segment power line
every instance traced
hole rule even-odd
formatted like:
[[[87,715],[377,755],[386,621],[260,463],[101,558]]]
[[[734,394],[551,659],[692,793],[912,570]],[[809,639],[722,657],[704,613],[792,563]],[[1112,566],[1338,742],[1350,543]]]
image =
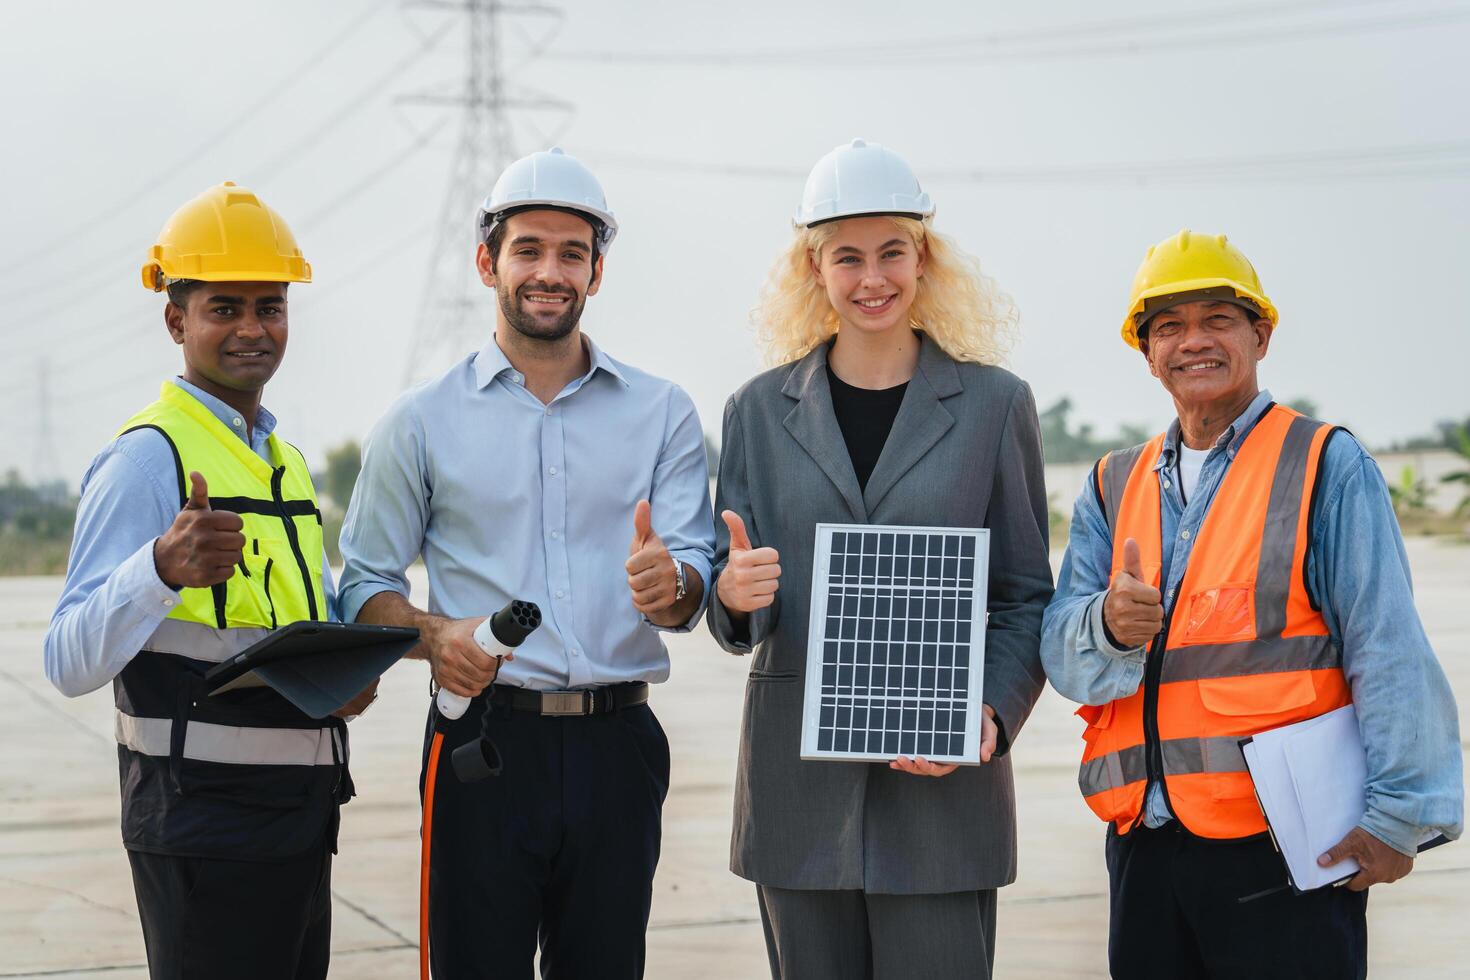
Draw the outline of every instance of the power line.
[[[291,166],[303,156],[304,152],[322,141],[331,133],[367,105],[393,83],[400,80],[403,73],[435,49],[451,30],[453,23],[447,23],[421,41],[419,46],[374,79],[344,102],[323,116],[322,121],[302,139],[283,149],[258,167],[251,170],[251,181],[261,183],[273,178]]]
[[[241,124],[275,105],[279,99],[305,77],[317,69],[330,55],[388,5],[388,0],[376,0],[365,13],[347,19],[346,26],[254,102],[238,112],[229,113],[229,122],[170,165],[154,171],[151,178],[131,190],[115,195],[115,202],[111,207],[89,214],[86,220],[68,229],[50,241],[28,248],[25,253],[6,262],[0,274],[0,280],[8,280],[20,274],[42,259],[76,243],[79,238],[94,233],[97,227],[138,206],[147,194],[163,186],[227,138],[237,132]]]
[[[467,54],[463,76],[453,92],[422,92],[404,96],[401,101],[420,104],[450,105],[460,109],[461,128],[446,187],[404,372],[405,383],[430,370],[445,352],[458,353],[467,333],[471,310],[472,266],[469,257],[476,204],[515,153],[511,114],[514,110],[550,110],[570,112],[570,104],[546,95],[511,93],[504,77],[504,15],[545,15],[561,20],[559,9],[539,3],[504,3],[493,0],[420,0],[412,5],[456,11],[468,19]],[[527,53],[534,56],[544,44]]]
[[[425,147],[447,124],[447,120],[442,120],[427,131],[416,136],[379,166],[370,171],[362,178],[305,218],[297,227],[308,232],[318,229],[336,215],[361,198],[365,191],[385,179]],[[101,329],[108,329],[114,317],[106,321],[84,321],[76,327],[53,330],[41,338],[44,348],[54,347],[57,343]],[[111,332],[111,343],[142,336],[156,328],[156,323],[140,323]],[[69,364],[79,364],[113,356],[112,348],[100,348],[71,359]]]
[[[856,69],[955,66],[982,67],[993,63],[1132,54],[1170,53],[1179,49],[1277,43],[1347,34],[1437,26],[1470,20],[1470,9],[1462,4],[1405,12],[1401,7],[1383,15],[1312,20],[1294,24],[1241,26],[1240,20],[1272,21],[1313,11],[1382,6],[1381,0],[1316,1],[1291,4],[1252,4],[1190,14],[1154,15],[1095,21],[1074,25],[960,36],[951,35],[861,44],[690,51],[596,49],[566,52],[548,56],[561,61],[625,65],[630,67],[741,68],[755,66],[772,68],[827,69],[847,67]]]
[[[312,147],[321,142],[333,131],[400,77],[404,71],[433,51],[449,33],[451,22],[424,39],[416,49],[324,114],[321,121],[304,137],[270,157],[262,165],[244,168],[243,173],[249,177],[245,182],[248,186],[257,186],[291,167]],[[75,294],[116,279],[119,265],[124,264],[129,257],[142,258],[142,249],[137,243],[132,243],[94,257],[95,267],[91,273],[27,287],[26,294],[5,310],[8,318],[24,318],[28,313],[57,306],[49,297],[61,293]]]
[[[1470,140],[1393,146],[1162,161],[1158,160],[1070,165],[1035,165],[1008,167],[918,168],[925,181],[980,184],[1125,183],[1292,181],[1392,177],[1445,177],[1470,176]],[[766,164],[716,164],[651,156],[588,151],[587,156],[602,165],[662,173],[792,181],[804,180],[807,171],[794,167]]]

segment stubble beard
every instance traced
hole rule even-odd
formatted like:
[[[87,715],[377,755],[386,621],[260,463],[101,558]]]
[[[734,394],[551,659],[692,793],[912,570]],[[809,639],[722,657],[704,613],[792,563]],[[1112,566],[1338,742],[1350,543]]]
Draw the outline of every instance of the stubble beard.
[[[531,340],[550,344],[564,340],[577,328],[586,297],[579,297],[570,290],[554,290],[536,286],[536,291],[570,296],[571,300],[562,314],[554,321],[547,323],[525,309],[525,301],[519,297],[520,290],[535,287],[535,283],[527,283],[513,293],[497,290],[497,300],[506,322],[520,335]]]

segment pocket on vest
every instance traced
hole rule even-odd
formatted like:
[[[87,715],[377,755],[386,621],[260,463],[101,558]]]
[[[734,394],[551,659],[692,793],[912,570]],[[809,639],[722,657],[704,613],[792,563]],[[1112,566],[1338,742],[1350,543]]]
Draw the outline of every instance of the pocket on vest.
[[[280,588],[281,584],[278,579],[280,567],[267,555],[255,553],[254,546],[260,542],[250,540],[246,546],[243,557],[243,569],[238,565],[228,582],[227,615],[232,625],[274,628],[278,625],[273,601],[270,596],[271,587]]]
[[[1294,719],[1300,708],[1313,702],[1316,697],[1316,689],[1311,674],[1305,671],[1289,671],[1280,673],[1197,680],[1200,701],[1206,710],[1217,715],[1228,716],[1239,723],[1230,727],[1245,734],[1251,734]]]
[[[1082,705],[1075,711],[1075,715],[1083,719],[1086,724],[1082,737],[1087,742],[1091,744],[1100,736],[1102,732],[1111,727],[1115,711],[1115,702],[1111,701],[1103,705]]]
[[[1255,634],[1254,583],[1241,582],[1218,585],[1189,595],[1181,640],[1186,644],[1220,643],[1253,639]]]

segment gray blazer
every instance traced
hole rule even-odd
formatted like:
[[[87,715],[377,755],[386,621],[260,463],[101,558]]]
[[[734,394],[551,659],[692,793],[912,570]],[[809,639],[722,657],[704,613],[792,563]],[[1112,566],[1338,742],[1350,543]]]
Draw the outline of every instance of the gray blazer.
[[[1014,880],[1016,868],[1014,787],[1008,754],[1045,682],[1038,648],[1042,613],[1051,595],[1047,509],[1037,415],[1029,386],[1004,369],[954,361],[924,334],[920,356],[887,442],[863,493],[860,489],[830,400],[824,343],[803,358],[756,376],[728,400],[715,508],[741,514],[754,545],[777,547],[783,574],[777,600],[738,630],[716,598],[709,605],[710,630],[723,648],[734,654],[755,653],[746,688],[734,809],[732,871],[759,884],[788,889],[862,889],[873,893],[924,894],[997,888]],[[917,777],[878,764],[800,760],[799,755],[815,525],[820,522],[980,527],[992,530],[983,696],[1001,723],[1001,754],[979,767],[963,767],[943,778]],[[728,558],[728,529],[717,519],[716,582]]]

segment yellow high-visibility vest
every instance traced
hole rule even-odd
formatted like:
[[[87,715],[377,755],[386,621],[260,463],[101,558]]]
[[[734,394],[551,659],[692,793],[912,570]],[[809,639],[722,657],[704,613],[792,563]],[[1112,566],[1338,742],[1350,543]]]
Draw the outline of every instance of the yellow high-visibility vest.
[[[273,434],[267,439],[272,462],[268,463],[199,401],[174,383],[164,382],[159,399],[132,417],[119,433],[150,427],[164,436],[174,451],[181,509],[189,496],[188,472],[197,471],[206,479],[211,509],[234,512],[242,518],[246,542],[242,561],[228,581],[212,588],[184,588],[169,618],[225,629],[256,627],[272,628],[300,620],[325,620],[329,617],[322,584],[323,542],[321,516],[309,470],[301,452]]]

